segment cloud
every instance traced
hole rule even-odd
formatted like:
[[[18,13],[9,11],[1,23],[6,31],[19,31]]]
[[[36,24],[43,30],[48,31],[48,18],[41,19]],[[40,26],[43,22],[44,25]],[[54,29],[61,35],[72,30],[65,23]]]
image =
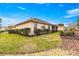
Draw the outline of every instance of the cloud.
[[[22,10],[26,10],[26,9],[22,7],[17,7]]]
[[[68,16],[64,16],[64,18],[69,18],[74,17],[79,15],[66,15]]]
[[[79,9],[78,8],[71,10],[67,10],[66,13],[67,11],[67,15],[63,17],[65,18],[69,18],[74,17],[79,15]]]
[[[72,9],[74,10],[70,10],[66,11],[68,12],[68,14],[74,15],[75,14],[79,14],[79,9]]]
[[[5,26],[14,25],[20,22],[19,20],[9,18],[1,17],[0,18],[2,18],[2,26]]]

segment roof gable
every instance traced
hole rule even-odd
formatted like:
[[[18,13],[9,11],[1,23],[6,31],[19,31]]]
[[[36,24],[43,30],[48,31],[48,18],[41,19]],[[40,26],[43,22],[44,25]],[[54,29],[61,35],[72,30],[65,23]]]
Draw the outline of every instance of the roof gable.
[[[28,20],[15,25],[16,26],[26,23],[31,22],[43,23],[43,24],[54,25],[52,24],[47,22],[39,19],[37,18],[31,18]]]

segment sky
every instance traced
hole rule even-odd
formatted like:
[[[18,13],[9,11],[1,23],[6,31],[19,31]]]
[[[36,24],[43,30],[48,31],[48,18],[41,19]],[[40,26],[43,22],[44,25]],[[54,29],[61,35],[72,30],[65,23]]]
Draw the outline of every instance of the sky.
[[[5,26],[14,25],[27,20],[31,17],[40,19],[44,21],[46,21],[53,24],[57,24],[62,23],[66,25],[69,23],[75,23],[77,20],[79,13],[79,4],[77,3],[0,3],[0,18],[2,18],[2,26]]]

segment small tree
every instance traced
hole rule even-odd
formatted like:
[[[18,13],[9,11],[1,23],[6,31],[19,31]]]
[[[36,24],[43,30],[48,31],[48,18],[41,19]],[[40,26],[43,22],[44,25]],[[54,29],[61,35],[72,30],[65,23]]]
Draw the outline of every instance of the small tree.
[[[13,30],[11,29],[15,27],[13,25],[9,25],[8,28],[8,30]]]
[[[76,27],[75,23],[70,23],[69,22],[68,27],[69,30],[74,29],[74,31]]]

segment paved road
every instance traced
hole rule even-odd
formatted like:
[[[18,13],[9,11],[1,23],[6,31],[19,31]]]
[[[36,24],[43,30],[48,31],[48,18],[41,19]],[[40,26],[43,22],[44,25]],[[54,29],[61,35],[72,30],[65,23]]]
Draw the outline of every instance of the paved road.
[[[61,50],[62,49],[67,50],[70,55],[79,55],[79,35],[74,35],[76,36],[61,36],[62,42]]]

